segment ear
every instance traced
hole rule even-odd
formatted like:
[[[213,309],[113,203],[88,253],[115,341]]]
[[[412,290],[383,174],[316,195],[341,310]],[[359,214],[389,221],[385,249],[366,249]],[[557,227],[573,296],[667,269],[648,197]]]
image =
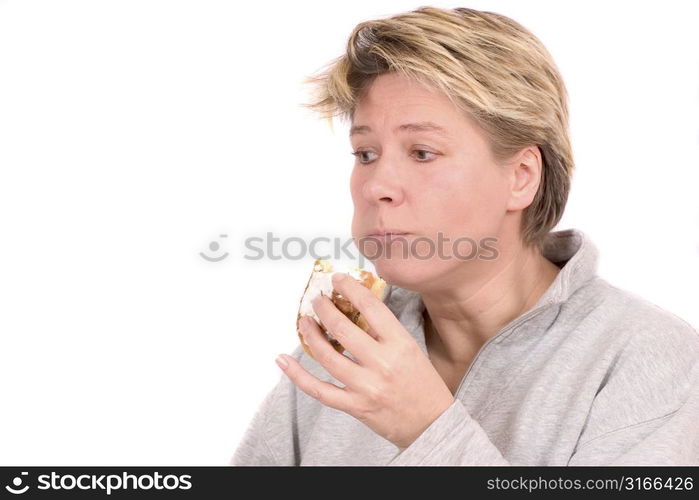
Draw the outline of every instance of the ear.
[[[510,197],[506,208],[511,211],[516,211],[523,210],[532,203],[537,192],[541,179],[541,175],[543,164],[541,152],[536,144],[527,147],[520,151],[508,165],[508,169],[510,177]]]

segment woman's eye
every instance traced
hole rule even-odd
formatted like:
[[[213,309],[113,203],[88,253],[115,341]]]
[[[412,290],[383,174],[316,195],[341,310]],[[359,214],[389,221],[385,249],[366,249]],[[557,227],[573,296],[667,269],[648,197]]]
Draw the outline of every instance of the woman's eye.
[[[370,163],[371,160],[367,160],[365,156],[363,155],[372,153],[371,151],[359,150],[360,151],[355,151],[350,154],[354,155],[357,158],[359,159],[360,163],[365,164]]]
[[[418,149],[417,149],[413,152],[420,153],[424,153],[428,155],[433,155],[435,158],[437,154],[430,151]],[[419,161],[424,162],[430,161],[430,160],[434,158],[427,157],[426,159],[423,155],[422,157],[418,158]]]

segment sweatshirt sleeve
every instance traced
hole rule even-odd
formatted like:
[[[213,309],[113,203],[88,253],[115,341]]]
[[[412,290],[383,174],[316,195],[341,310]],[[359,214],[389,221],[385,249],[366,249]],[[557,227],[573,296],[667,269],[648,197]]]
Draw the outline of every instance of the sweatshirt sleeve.
[[[282,374],[276,386],[267,395],[258,409],[230,460],[228,465],[285,466],[298,465],[300,453],[299,446],[299,433],[305,419],[313,418],[313,414],[307,411],[299,414],[299,403],[297,399],[298,394],[294,385],[286,375]],[[299,345],[291,355],[309,370],[309,358],[305,356],[302,348]]]
[[[567,465],[699,465],[699,335],[695,329],[672,316],[666,322],[634,336],[620,355],[619,360],[606,385],[599,390],[579,441]]]
[[[461,401],[457,399],[407,448],[406,448],[387,465],[510,465],[497,448],[490,440],[480,425],[471,417]]]
[[[694,370],[692,389],[687,400],[677,409],[655,418],[612,430],[581,444],[571,458],[568,465],[658,465],[662,466],[699,465],[699,363]]]
[[[269,392],[256,412],[251,422],[245,432],[228,465],[280,465],[267,441],[266,430],[267,425],[266,421],[268,413],[272,410],[277,391],[281,388],[279,383],[273,390]]]

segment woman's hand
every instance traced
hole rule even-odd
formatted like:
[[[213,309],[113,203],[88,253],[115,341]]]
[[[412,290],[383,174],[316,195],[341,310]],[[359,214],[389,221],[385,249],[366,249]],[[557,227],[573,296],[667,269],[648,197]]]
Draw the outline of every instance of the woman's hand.
[[[333,287],[358,309],[370,327],[368,334],[349,320],[326,296],[317,297],[312,303],[316,313],[331,334],[356,358],[356,362],[335,350],[323,334],[317,322],[310,317],[304,317],[300,323],[301,332],[305,341],[310,347],[316,360],[336,379],[345,385],[341,387],[320,380],[306,370],[291,356],[280,355],[277,362],[294,384],[304,392],[327,406],[346,412],[364,423],[375,432],[402,449],[406,448],[438,417],[454,402],[453,395],[414,339],[383,302],[357,281],[342,272],[333,275]]]

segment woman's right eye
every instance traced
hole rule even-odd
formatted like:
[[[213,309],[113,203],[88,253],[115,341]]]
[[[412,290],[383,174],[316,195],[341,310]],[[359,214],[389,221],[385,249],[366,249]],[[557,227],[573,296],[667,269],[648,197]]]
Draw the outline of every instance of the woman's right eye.
[[[362,155],[373,153],[371,151],[361,150],[360,150],[350,153],[358,159],[360,163],[365,164],[372,162],[370,161],[372,160],[367,160],[365,156]]]

